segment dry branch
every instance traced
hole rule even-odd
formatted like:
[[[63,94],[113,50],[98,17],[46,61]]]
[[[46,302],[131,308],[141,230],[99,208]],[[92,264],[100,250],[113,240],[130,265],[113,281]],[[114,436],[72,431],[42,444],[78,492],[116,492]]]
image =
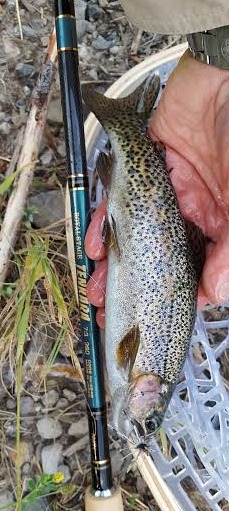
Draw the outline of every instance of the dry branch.
[[[23,143],[17,167],[22,169],[8,202],[0,234],[0,287],[4,283],[9,265],[10,260],[10,256],[13,250],[25,206],[26,200],[33,177],[35,165],[44,129],[48,104],[51,94],[51,87],[54,77],[56,68],[55,63],[57,58],[56,41],[55,33],[53,32],[50,37],[45,60],[33,94],[32,103],[25,130]]]
[[[149,453],[144,451],[140,451],[134,447],[132,443],[129,442],[129,447],[131,451],[140,472],[142,476],[149,488],[158,505],[162,511],[184,511],[167,485],[161,476],[156,467]]]

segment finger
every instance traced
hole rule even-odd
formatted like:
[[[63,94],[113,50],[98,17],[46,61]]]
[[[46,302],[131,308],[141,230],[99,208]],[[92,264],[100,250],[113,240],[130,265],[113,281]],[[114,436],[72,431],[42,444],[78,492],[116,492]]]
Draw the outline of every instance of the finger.
[[[97,311],[96,316],[96,320],[98,324],[99,327],[104,330],[105,328],[105,308],[99,308]]]
[[[170,148],[167,148],[166,153],[166,157],[167,167],[172,169],[170,176],[177,195],[178,200],[181,211],[184,217],[200,226],[206,236],[214,240],[218,239],[220,231],[225,221],[224,211],[221,210],[215,200],[205,183],[192,165],[187,160]]]
[[[106,216],[106,203],[107,201],[105,197],[95,212],[87,230],[85,238],[85,250],[88,257],[94,260],[100,260],[105,258],[106,254],[106,250],[102,239],[103,227]]]
[[[105,292],[106,288],[107,268],[107,260],[105,259],[100,263],[93,273],[89,280],[87,284],[87,295],[88,299],[91,303],[97,307],[105,307]]]
[[[215,244],[207,258],[204,268],[201,283],[204,293],[208,299],[208,303],[213,303],[217,304],[222,303],[229,300],[229,262],[228,258],[229,248],[229,222],[227,222],[221,234],[219,241]]]

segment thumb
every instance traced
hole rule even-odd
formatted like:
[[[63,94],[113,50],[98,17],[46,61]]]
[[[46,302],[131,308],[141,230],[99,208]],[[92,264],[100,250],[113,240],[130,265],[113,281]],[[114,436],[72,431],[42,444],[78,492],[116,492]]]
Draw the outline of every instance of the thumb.
[[[226,223],[216,244],[213,245],[211,250],[207,257],[203,271],[201,286],[205,295],[210,303],[222,303],[229,300],[229,222]]]

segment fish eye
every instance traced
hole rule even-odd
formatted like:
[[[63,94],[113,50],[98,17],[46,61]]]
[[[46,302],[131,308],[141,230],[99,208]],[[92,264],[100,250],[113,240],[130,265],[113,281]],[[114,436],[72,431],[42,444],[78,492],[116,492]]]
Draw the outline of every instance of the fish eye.
[[[145,419],[145,427],[147,432],[150,433],[154,433],[160,426],[162,422],[163,418],[163,414],[157,412],[153,412],[155,413],[151,416]]]
[[[156,419],[150,418],[145,420],[145,426],[147,433],[151,433],[155,432],[158,426],[157,427],[157,423]]]

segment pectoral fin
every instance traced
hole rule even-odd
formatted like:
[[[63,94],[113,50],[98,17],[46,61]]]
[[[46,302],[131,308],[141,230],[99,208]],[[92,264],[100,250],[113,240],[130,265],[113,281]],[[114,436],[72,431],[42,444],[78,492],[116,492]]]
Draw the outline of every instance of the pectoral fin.
[[[134,365],[139,346],[140,342],[140,333],[138,325],[131,328],[123,338],[120,342],[116,351],[116,357],[118,366],[124,370],[128,370],[129,376]]]
[[[105,220],[104,223],[103,227],[102,236],[103,242],[108,250],[109,250],[113,249],[115,252],[119,260],[121,255],[120,251],[120,247],[119,247],[117,234],[116,225],[115,221],[112,215],[110,215],[110,218]]]
[[[113,165],[114,159],[113,155],[111,153],[107,154],[101,152],[97,160],[96,167],[98,173],[104,187],[107,192],[110,189],[112,172]]]

